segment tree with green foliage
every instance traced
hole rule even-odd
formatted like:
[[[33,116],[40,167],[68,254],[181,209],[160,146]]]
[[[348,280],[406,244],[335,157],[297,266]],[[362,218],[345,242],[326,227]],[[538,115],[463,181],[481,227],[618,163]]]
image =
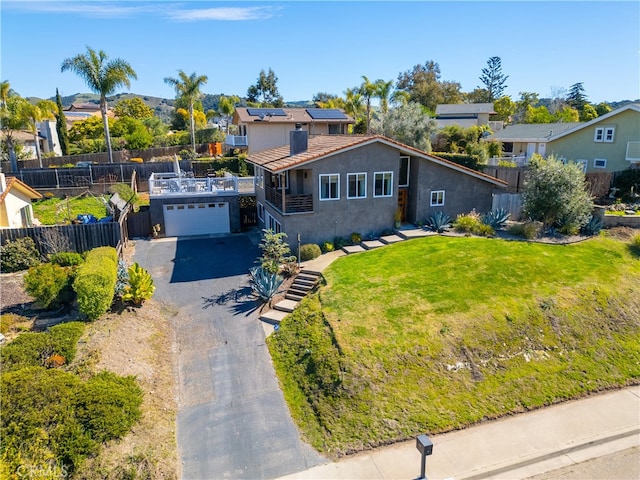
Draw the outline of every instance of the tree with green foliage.
[[[281,107],[285,104],[282,97],[278,91],[277,84],[278,78],[270,67],[267,74],[263,69],[261,70],[258,78],[255,84],[250,86],[247,91],[247,97],[248,101],[260,107]]]
[[[38,134],[38,123],[46,119],[54,119],[57,108],[56,104],[50,100],[41,100],[35,105],[28,102],[23,104],[22,108],[25,110],[22,113],[27,121],[27,127],[33,135],[36,155],[39,162],[40,168],[43,168],[42,159],[42,153],[40,147],[40,142]]]
[[[501,97],[503,92],[507,86],[505,83],[509,76],[502,74],[501,58],[493,55],[487,62],[487,67],[482,69],[482,74],[479,78],[484,85],[484,90],[487,94],[484,98],[484,102],[492,102]]]
[[[385,114],[380,114],[372,123],[371,129],[373,133],[380,134],[423,151],[427,152],[431,151],[431,144],[430,139],[437,129],[437,123],[429,115],[425,108],[421,105],[411,101],[410,103],[392,108]]]
[[[174,87],[176,92],[177,97],[187,102],[190,121],[191,142],[193,153],[196,154],[195,139],[195,127],[194,106],[195,102],[199,100],[202,95],[200,88],[209,81],[206,75],[197,76],[195,72],[188,76],[186,73],[181,70],[178,73],[178,78],[170,77],[164,79],[165,83]]]
[[[364,98],[358,89],[347,89],[345,92],[345,97],[344,108],[345,112],[352,117],[356,123],[353,127],[353,133],[364,133],[365,120],[365,113]]]
[[[125,144],[127,149],[145,149],[151,147],[153,143],[153,135],[146,127],[142,120],[131,117],[122,117],[114,121],[112,130],[114,137],[122,137],[126,143]]]
[[[580,121],[585,122],[587,122],[594,119],[598,117],[598,115],[597,111],[593,105],[586,103],[583,107],[580,113],[579,117]]]
[[[139,120],[142,120],[146,118],[153,117],[155,111],[150,107],[139,97],[133,97],[120,100],[113,106],[113,112],[117,118],[122,118],[127,117]]]
[[[540,155],[534,154],[530,161],[530,167],[526,174],[523,195],[523,211],[532,220],[542,222],[545,229],[553,228],[559,228],[562,233],[569,234],[576,234],[589,220],[593,207],[593,202],[585,186],[585,176],[581,165],[571,162],[565,164],[552,155],[544,159]]]
[[[377,83],[369,81],[368,77],[363,75],[362,77],[363,81],[358,89],[360,93],[364,99],[366,111],[366,133],[368,134],[370,129],[371,115],[371,99],[376,95],[377,87]]]
[[[228,97],[226,96],[221,96],[219,100],[218,110],[220,114],[221,114],[225,121],[225,130],[227,134],[229,131],[229,126],[230,120],[233,115],[235,111],[236,106],[240,101],[238,96],[233,95]]]
[[[462,95],[460,91],[460,84],[456,82],[440,82],[440,68],[437,62],[428,61],[423,65],[415,65],[412,70],[400,73],[396,84],[396,88],[409,94],[409,101],[419,103],[426,107],[431,112],[435,112],[437,105],[445,103],[459,103],[462,99]]]
[[[58,89],[56,89],[56,100],[57,112],[56,116],[57,120],[56,124],[56,128],[61,149],[62,155],[70,155],[70,150],[69,139],[67,125],[61,98]]]
[[[509,123],[516,111],[517,107],[516,103],[508,96],[502,96],[494,101],[494,110],[496,113],[496,118],[506,123]]]
[[[581,112],[587,102],[587,97],[584,92],[583,82],[579,82],[572,85],[569,89],[566,100],[566,103],[570,106]]]
[[[273,274],[277,274],[280,270],[281,266],[292,258],[289,245],[284,240],[288,237],[284,232],[276,233],[269,229],[263,229],[263,237],[259,247],[262,251],[262,255],[256,261],[264,270]]]
[[[113,155],[109,130],[107,96],[113,95],[118,88],[122,86],[130,87],[130,79],[137,79],[137,75],[129,63],[119,58],[108,60],[107,54],[101,50],[97,52],[88,46],[87,53],[78,55],[64,60],[61,68],[62,72],[69,70],[83,78],[91,91],[100,95],[100,107],[109,162],[113,164]]]

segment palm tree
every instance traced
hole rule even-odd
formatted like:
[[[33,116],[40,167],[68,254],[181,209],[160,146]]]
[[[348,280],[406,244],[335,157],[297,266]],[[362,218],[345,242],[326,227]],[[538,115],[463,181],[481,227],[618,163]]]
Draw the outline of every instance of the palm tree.
[[[165,77],[164,82],[174,87],[178,98],[181,98],[188,103],[189,107],[191,138],[193,153],[196,154],[195,139],[194,103],[202,96],[200,89],[200,87],[208,82],[208,77],[203,75],[197,77],[195,72],[188,76],[181,70],[178,72],[179,78]]]
[[[381,79],[375,82],[376,88],[376,95],[380,100],[380,108],[382,113],[387,113],[389,104],[390,97],[392,98],[391,93],[395,82],[391,81],[386,82]]]
[[[362,117],[364,109],[363,102],[363,97],[358,89],[348,89],[345,91],[346,99],[345,97],[344,107],[345,113],[353,117],[357,125],[360,118]]]
[[[100,95],[100,108],[103,122],[109,162],[113,164],[113,156],[108,121],[106,96],[114,94],[117,89],[123,85],[130,89],[130,78],[137,79],[137,75],[128,62],[118,58],[109,61],[107,55],[102,49],[98,52],[87,46],[87,53],[65,59],[62,64],[61,71],[70,70],[85,80],[91,91]]]
[[[229,119],[235,111],[235,106],[240,100],[238,96],[234,95],[229,97],[221,96],[219,100],[219,104],[218,109],[220,113],[225,119],[225,130],[228,135],[229,129]]]
[[[0,108],[5,109],[6,109],[6,106],[9,95],[10,90],[10,86],[9,82],[5,80],[5,81],[0,82]]]
[[[368,78],[364,75],[362,76],[363,82],[359,89],[361,94],[364,98],[366,106],[366,132],[368,135],[370,126],[371,108],[371,97],[376,96],[377,84],[370,82]]]
[[[27,125],[34,137],[35,151],[39,162],[40,168],[43,168],[42,159],[42,154],[40,149],[37,124],[43,120],[48,119],[55,119],[55,114],[54,113],[57,109],[57,104],[50,100],[41,100],[36,105],[29,103],[24,103],[22,108],[21,113],[24,118]]]

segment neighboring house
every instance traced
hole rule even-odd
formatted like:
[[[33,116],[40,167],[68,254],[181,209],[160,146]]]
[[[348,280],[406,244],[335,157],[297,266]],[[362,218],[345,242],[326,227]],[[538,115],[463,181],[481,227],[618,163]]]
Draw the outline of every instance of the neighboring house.
[[[302,129],[290,132],[290,144],[248,155],[247,160],[255,166],[256,196],[259,226],[286,234],[290,243],[296,241],[298,234],[303,243],[321,243],[338,237],[347,238],[355,231],[364,237],[377,236],[394,228],[394,212],[400,207],[404,221],[416,224],[441,211],[452,217],[475,209],[481,213],[492,209],[492,194],[506,186],[505,182],[394,141],[383,136],[327,135],[310,136]]]
[[[237,126],[239,135],[227,135],[225,142],[228,148],[240,147],[247,148],[248,154],[289,144],[289,132],[298,124],[311,135],[328,134],[346,134],[349,126],[355,123],[352,117],[345,114],[343,110],[337,109],[303,108],[257,108],[237,107],[233,116],[232,124]]]
[[[0,228],[14,228],[29,227],[33,225],[34,215],[31,200],[42,198],[42,195],[32,188],[15,177],[6,178],[4,173],[0,173]]]
[[[25,131],[12,131],[12,137],[14,142],[19,142],[23,147],[23,153],[21,158],[29,158],[27,159],[37,158],[35,143],[33,133]],[[42,155],[50,152],[48,139],[39,132],[38,136],[39,146]]]
[[[555,132],[551,137],[547,146],[547,155],[553,154],[557,157],[582,164],[586,173],[611,172],[616,172],[625,170],[632,166],[640,167],[640,104],[629,104],[564,132]]]
[[[490,121],[490,115],[495,115],[493,103],[477,103],[475,104],[439,104],[436,108],[436,119],[439,129],[453,125],[457,125],[463,128],[467,128],[473,126],[481,126],[488,125],[494,132],[503,128],[503,121]]]
[[[554,135],[576,128],[581,123],[553,123],[549,124],[515,124],[509,125],[489,136],[484,139],[487,141],[502,141],[505,157],[512,159],[522,165],[526,164],[531,156],[535,153],[539,154],[544,157],[547,153],[548,144]]]
[[[583,166],[585,173],[612,172],[622,171],[632,166],[640,166],[640,104],[629,104],[588,122],[576,123],[530,124],[511,125],[487,138],[488,141],[497,140],[502,142],[506,153],[515,157],[525,154],[527,159],[535,152],[543,156],[553,155],[560,159],[579,163]]]

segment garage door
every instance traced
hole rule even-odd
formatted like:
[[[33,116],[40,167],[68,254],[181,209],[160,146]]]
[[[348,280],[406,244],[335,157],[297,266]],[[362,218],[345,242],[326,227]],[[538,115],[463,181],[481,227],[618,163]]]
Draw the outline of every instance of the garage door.
[[[216,203],[172,204],[164,205],[164,214],[165,232],[167,236],[180,236],[197,235],[219,233],[230,233],[229,208],[229,204],[224,202],[218,202]]]

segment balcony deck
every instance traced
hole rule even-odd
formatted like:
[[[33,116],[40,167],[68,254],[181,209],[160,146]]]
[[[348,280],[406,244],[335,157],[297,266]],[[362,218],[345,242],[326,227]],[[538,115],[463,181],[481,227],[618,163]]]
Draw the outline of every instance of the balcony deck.
[[[265,187],[265,200],[270,204],[281,212],[286,214],[295,213],[309,213],[313,212],[313,195],[309,194],[285,194],[285,199],[284,212],[283,210],[282,193],[277,189],[270,187]]]
[[[195,178],[191,176],[180,175],[173,173],[153,173],[149,179],[149,191],[150,197],[169,196],[189,196],[200,195],[204,196],[219,195],[255,195],[254,177],[238,177],[231,175],[219,177]]]

